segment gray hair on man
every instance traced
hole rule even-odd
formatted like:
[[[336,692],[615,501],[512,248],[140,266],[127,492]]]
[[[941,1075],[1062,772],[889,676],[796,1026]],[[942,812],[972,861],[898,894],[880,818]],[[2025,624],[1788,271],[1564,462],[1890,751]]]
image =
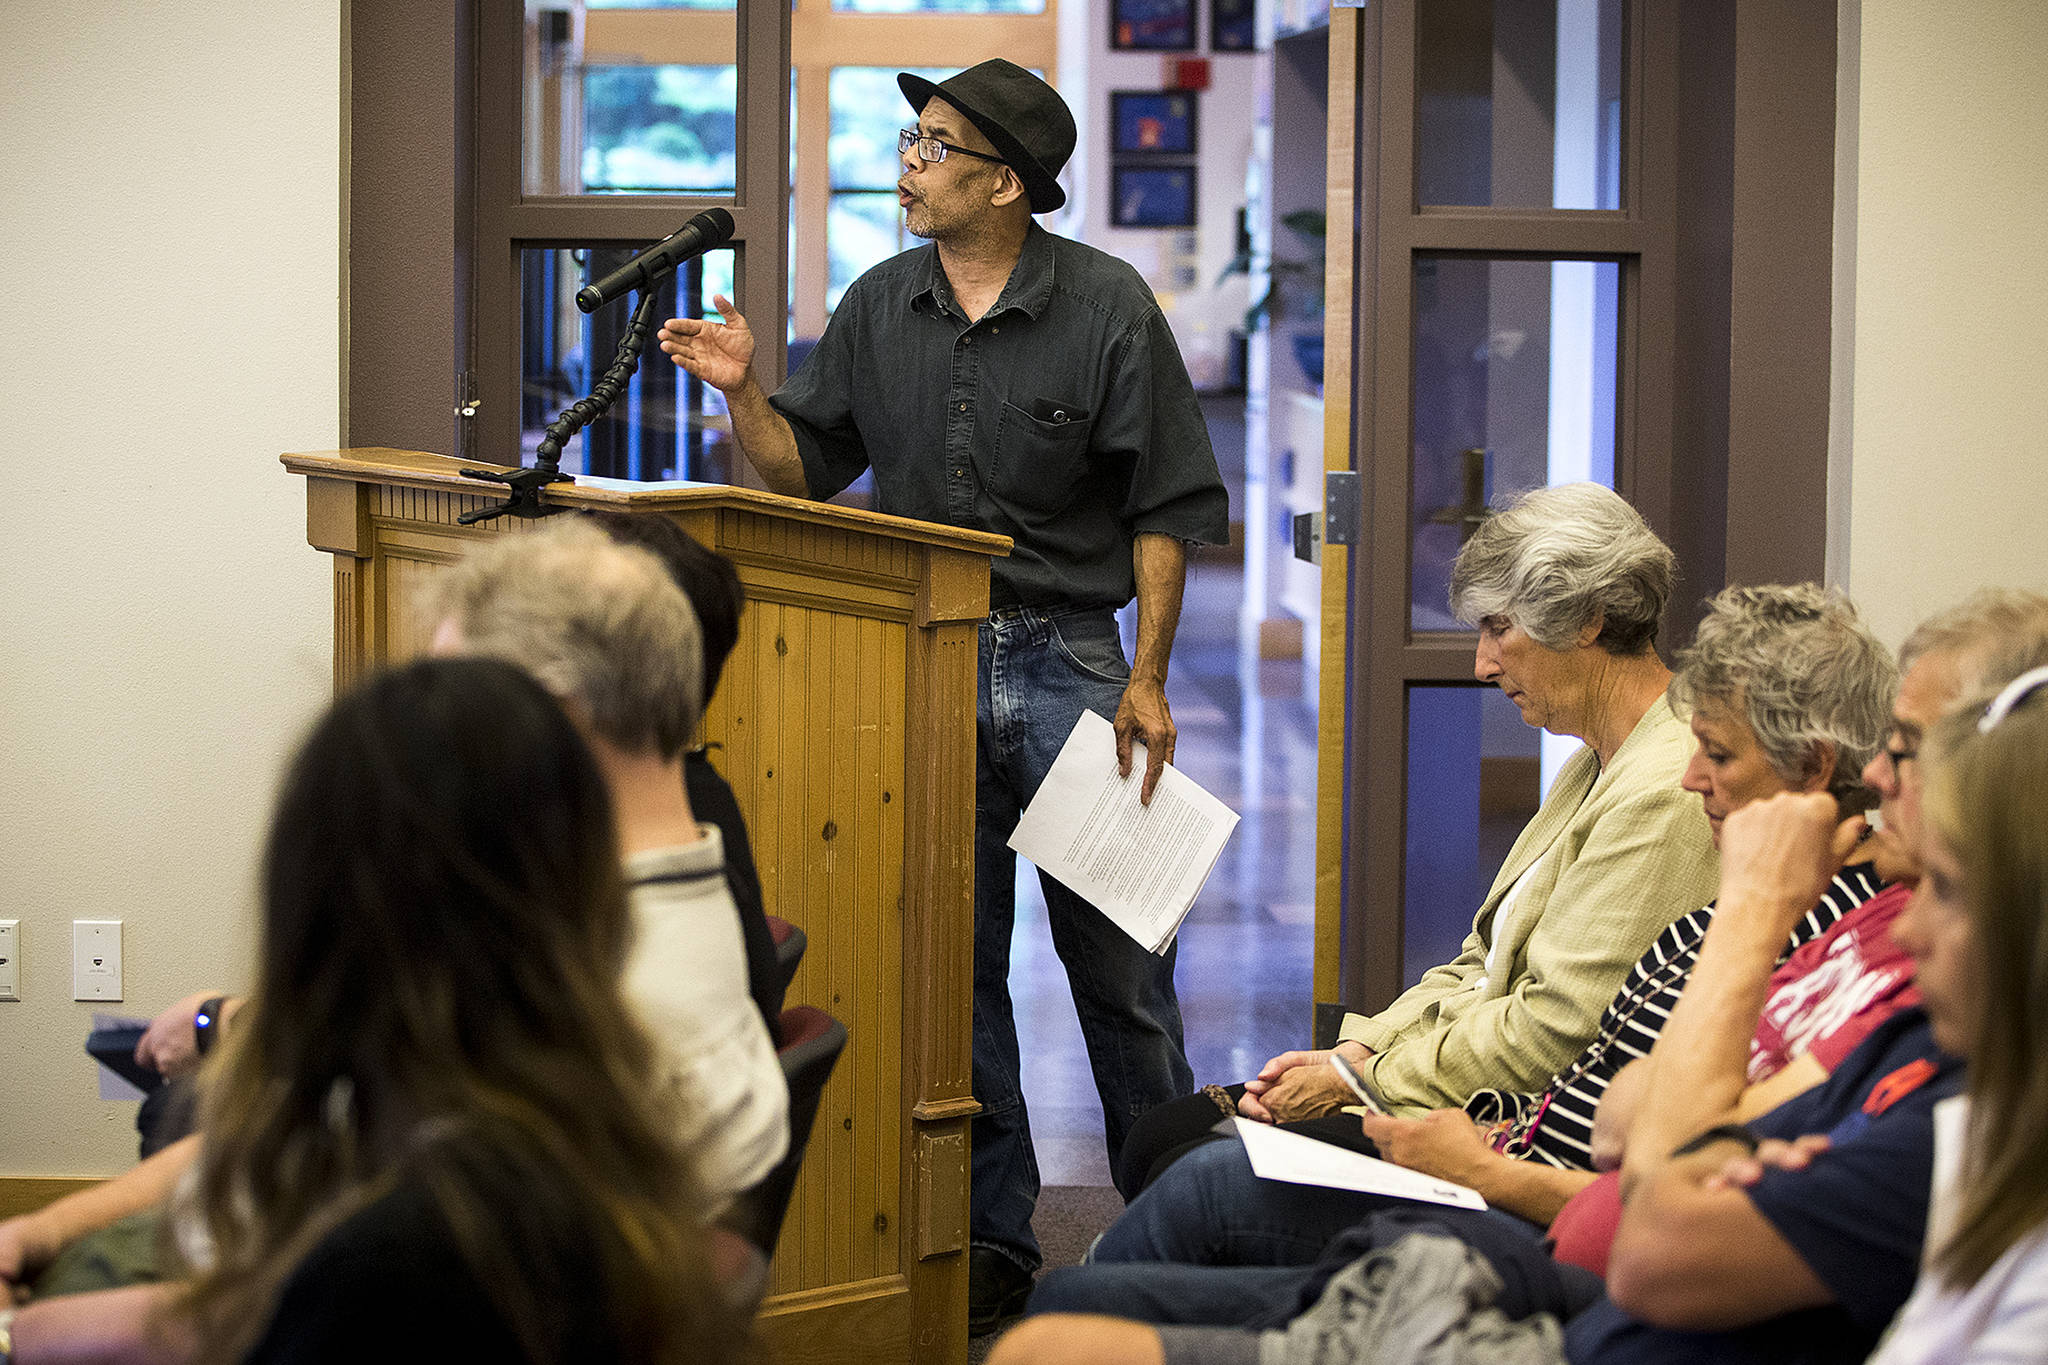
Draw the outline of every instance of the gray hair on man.
[[[1775,773],[1794,787],[1817,771],[1820,745],[1832,746],[1836,759],[1828,789],[1839,798],[1862,792],[1861,774],[1890,726],[1899,673],[1889,652],[1864,623],[1852,602],[1839,591],[1808,584],[1729,587],[1712,598],[1692,644],[1680,653],[1668,696],[1678,713],[1717,706],[1746,722]]]
[[[620,544],[591,524],[563,516],[532,530],[504,533],[474,550],[444,575],[433,597],[437,621],[452,622],[465,652],[499,658],[527,669],[599,737],[630,753],[652,752],[672,761],[692,739],[701,716],[702,641],[699,623],[690,603],[655,555],[642,548]]]
[[[1594,643],[1620,658],[1651,650],[1676,574],[1675,556],[1625,500],[1606,487],[1590,482],[1536,489],[1510,501],[1479,525],[1454,562],[1450,594],[1452,611],[1460,621],[1473,626],[1488,618],[1501,618],[1516,625],[1544,648],[1568,649],[1584,626],[1598,620],[1602,626]]]
[[[2048,664],[2048,596],[2022,589],[1982,588],[1957,605],[1945,609],[1922,621],[1907,637],[1899,652],[1901,670],[1910,670],[1922,657],[1932,654],[1948,655],[1956,672],[1957,697],[1967,699],[1985,690],[1992,690],[2028,669]]]

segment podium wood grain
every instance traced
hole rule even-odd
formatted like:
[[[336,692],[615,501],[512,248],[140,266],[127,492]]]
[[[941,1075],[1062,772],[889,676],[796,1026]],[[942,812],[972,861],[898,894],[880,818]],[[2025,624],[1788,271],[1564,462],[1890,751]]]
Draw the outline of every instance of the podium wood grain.
[[[587,479],[549,489],[551,504],[669,517],[735,563],[749,598],[737,644],[705,719],[704,734],[747,819],[767,908],[804,928],[810,944],[788,999],[825,1008],[846,1024],[850,1038],[822,1104],[772,1269],[762,1334],[784,1365],[882,1361],[965,1362],[968,1123],[978,1108],[970,1093],[973,832],[977,624],[987,613],[989,556],[1008,553],[1008,539],[734,487]],[[337,690],[374,668],[421,652],[435,628],[425,604],[434,577],[482,537],[528,532],[536,523],[508,518],[464,528],[457,517],[503,498],[494,486],[461,477],[457,460],[380,448],[284,455],[285,468],[307,479],[307,540],[334,557],[334,671]]]

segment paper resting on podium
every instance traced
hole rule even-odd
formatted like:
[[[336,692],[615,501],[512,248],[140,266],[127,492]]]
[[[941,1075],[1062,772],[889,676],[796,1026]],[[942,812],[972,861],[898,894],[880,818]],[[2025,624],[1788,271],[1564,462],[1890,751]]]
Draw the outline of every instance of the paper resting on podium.
[[[1130,777],[1118,774],[1113,724],[1093,711],[1084,712],[1008,841],[1008,846],[1090,902],[1150,952],[1164,954],[1238,822],[1238,814],[1169,763],[1162,770],[1149,805],[1140,804],[1145,758],[1145,746],[1134,743]]]

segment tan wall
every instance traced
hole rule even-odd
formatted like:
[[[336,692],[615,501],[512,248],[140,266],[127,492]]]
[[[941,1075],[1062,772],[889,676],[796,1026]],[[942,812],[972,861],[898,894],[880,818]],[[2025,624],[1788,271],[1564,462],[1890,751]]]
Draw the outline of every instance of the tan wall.
[[[2048,557],[2040,548],[2048,519],[2048,276],[2040,252],[2048,234],[2048,105],[2041,97],[2048,68],[2048,7],[2037,0],[1976,0],[1930,7],[1921,0],[1861,0],[1860,95],[1856,102],[1852,397],[1848,488],[1836,490],[1836,516],[1847,510],[1847,583],[1887,640],[1896,643],[1915,620],[1982,584],[1997,583],[2048,589]],[[1837,406],[1837,446],[1845,435]]]
[[[278,452],[339,444],[341,14],[334,4],[154,5],[75,0],[64,5],[11,7],[0,122],[0,411],[7,415],[0,549],[0,916],[22,921],[23,1001],[0,1006],[0,1175],[106,1174],[134,1160],[133,1103],[101,1102],[82,1044],[95,1008],[145,1014],[194,987],[246,981],[255,849],[281,758],[330,685],[327,565],[305,546],[302,487],[276,464]],[[124,919],[126,1000],[118,1006],[71,1001],[70,922],[76,917]]]

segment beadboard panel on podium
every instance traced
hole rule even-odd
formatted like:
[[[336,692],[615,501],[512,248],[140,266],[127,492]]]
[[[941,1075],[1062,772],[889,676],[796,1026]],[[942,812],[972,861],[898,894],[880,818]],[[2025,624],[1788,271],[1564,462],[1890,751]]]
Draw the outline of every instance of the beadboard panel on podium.
[[[734,562],[749,596],[739,639],[705,719],[704,733],[747,818],[767,908],[802,927],[810,943],[788,1000],[829,1010],[850,1035],[821,1107],[772,1269],[763,1336],[785,1365],[863,1361],[964,1362],[970,1075],[973,839],[977,625],[987,612],[989,556],[1008,553],[1008,539],[726,486],[585,479],[549,489],[550,504],[668,517]],[[457,460],[414,452],[362,449],[284,456],[287,469],[308,479],[308,542],[335,557],[335,686],[424,650],[435,627],[427,605],[433,578],[481,537],[525,533],[537,523],[507,518],[464,528],[459,516],[503,499],[497,487],[461,477]]]

